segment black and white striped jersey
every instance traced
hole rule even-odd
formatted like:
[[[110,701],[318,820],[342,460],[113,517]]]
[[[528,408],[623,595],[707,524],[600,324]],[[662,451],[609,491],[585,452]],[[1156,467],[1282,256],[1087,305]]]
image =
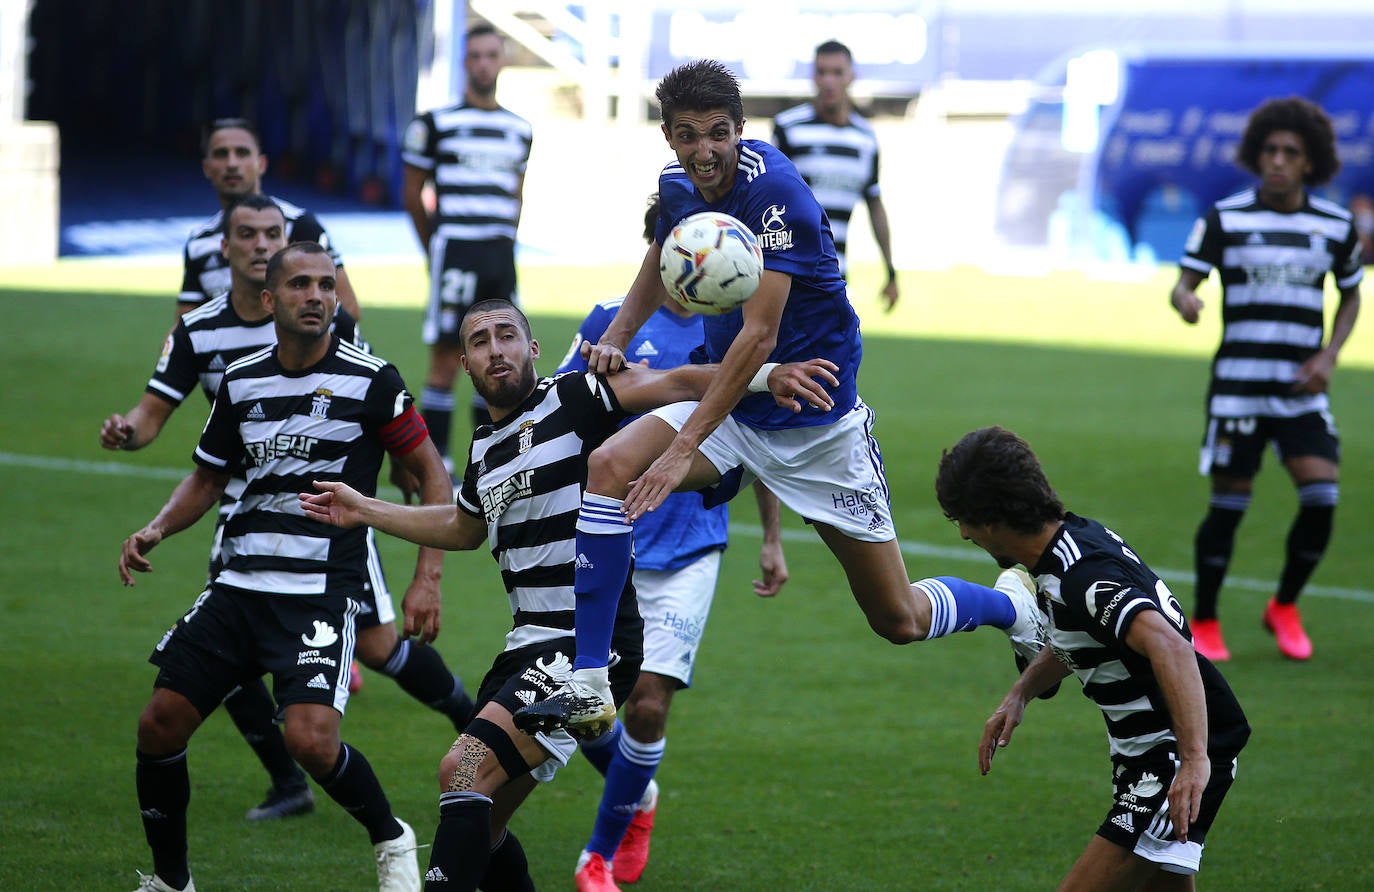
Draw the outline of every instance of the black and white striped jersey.
[[[457,501],[459,508],[487,525],[489,548],[498,562],[515,620],[506,640],[506,650],[570,635],[574,627],[574,590],[576,525],[585,484],[587,455],[615,431],[626,416],[603,378],[591,373],[570,372],[553,378],[542,378],[522,407],[496,424],[481,426],[474,434],[464,479]],[[620,614],[627,621],[638,621],[638,606],[629,580],[620,600]]]
[[[298,505],[297,493],[312,491],[313,480],[342,481],[362,493],[374,495],[384,451],[404,453],[424,442],[428,435],[396,368],[383,360],[332,337],[328,354],[310,369],[288,373],[278,362],[275,348],[267,348],[237,361],[226,370],[194,458],[201,466],[224,473],[242,465],[247,483],[239,504],[225,523],[221,547],[222,568],[213,580],[218,584],[285,595],[345,595],[359,599],[369,583],[367,528],[343,529],[305,517]]]
[[[1193,227],[1180,265],[1205,276],[1218,269],[1223,290],[1223,335],[1213,363],[1208,402],[1210,416],[1232,418],[1260,416],[1291,417],[1328,409],[1327,394],[1296,394],[1291,391],[1298,368],[1324,345],[1324,279],[1331,272],[1338,289],[1357,285],[1363,276],[1357,235],[1350,212],[1331,202],[1310,195],[1296,212],[1279,212],[1262,205],[1254,188],[1218,201]]]
[[[271,315],[256,321],[246,321],[236,312],[228,294],[212,299],[183,315],[166,339],[154,372],[147,385],[146,391],[178,406],[198,383],[209,402],[213,402],[224,372],[229,365],[241,358],[276,343],[276,329]],[[355,321],[343,308],[338,307],[332,329],[344,341],[364,350],[369,350]]]
[[[845,269],[847,230],[854,209],[859,201],[881,196],[878,179],[879,151],[876,137],[870,122],[851,111],[848,125],[840,126],[820,121],[812,104],[805,104],[782,111],[774,119],[773,143],[792,161],[814,193],[829,219],[841,270]]]
[[[1157,611],[1191,643],[1191,634],[1181,606],[1164,582],[1139,558],[1123,539],[1096,521],[1069,514],[1031,573],[1048,599],[1051,618],[1050,646],[1082,683],[1084,694],[1098,705],[1105,720],[1112,757],[1140,757],[1161,746],[1177,746],[1168,707],[1148,659],[1130,648],[1125,641],[1130,624],[1144,611]],[[1249,732],[1239,703],[1218,670],[1200,654],[1197,659],[1205,691],[1209,724],[1209,753],[1238,752]]]
[[[487,110],[461,103],[421,114],[408,125],[403,138],[402,157],[404,163],[431,173],[437,198],[435,236],[470,241],[504,238],[514,241],[520,212],[520,193],[532,142],[532,127],[527,120],[503,108]]]
[[[231,285],[231,273],[227,260],[221,252],[223,213],[222,209],[194,229],[188,237],[183,254],[183,280],[178,300],[182,305],[196,305],[229,292]],[[309,211],[274,196],[267,196],[281,208],[286,222],[286,236],[288,243],[295,241],[309,241],[318,243],[327,250],[338,268],[344,264],[317,218]]]

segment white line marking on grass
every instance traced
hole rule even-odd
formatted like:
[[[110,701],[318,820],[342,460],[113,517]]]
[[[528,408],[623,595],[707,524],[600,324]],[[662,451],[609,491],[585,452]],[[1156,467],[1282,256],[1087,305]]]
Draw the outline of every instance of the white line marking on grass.
[[[0,466],[7,466],[52,471],[171,480],[181,480],[190,472],[190,468],[179,470],[171,468],[150,467],[113,461],[95,462],[43,456],[31,456],[0,452]]]
[[[990,569],[995,566],[987,554],[975,547],[940,546],[929,543],[902,540],[899,544],[904,555],[984,564]],[[1315,596],[1374,604],[1374,592],[1360,589],[1317,585],[1307,585],[1303,591],[1303,596]],[[1235,588],[1272,594],[1275,583],[1228,575],[1225,585]],[[1154,567],[1155,572],[1167,582],[1191,585],[1193,581],[1193,571],[1188,571]],[[819,543],[818,537],[809,530],[782,530],[781,534],[784,541]],[[730,528],[732,534],[741,534],[761,539],[762,529],[754,524],[737,524],[732,522]]]
[[[144,466],[115,461],[98,462],[0,452],[0,466],[27,468],[42,470],[181,481],[190,470]],[[973,547],[945,546],[907,540],[901,542],[902,554],[989,565],[990,560],[985,553]],[[1316,585],[1308,585],[1303,592],[1307,595],[1374,604],[1374,591],[1351,588]],[[1274,583],[1240,577],[1228,577],[1226,584],[1241,589],[1260,592],[1271,592]],[[1191,585],[1193,578],[1192,571],[1154,568],[1166,582]],[[819,540],[812,531],[782,530],[782,538],[787,541],[815,543]],[[763,530],[755,524],[731,523],[731,533],[761,538]]]

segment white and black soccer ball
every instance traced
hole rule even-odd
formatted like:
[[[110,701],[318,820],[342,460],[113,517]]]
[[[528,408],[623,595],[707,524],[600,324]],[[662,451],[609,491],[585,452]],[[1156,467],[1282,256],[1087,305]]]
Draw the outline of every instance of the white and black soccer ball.
[[[671,297],[688,310],[702,315],[719,315],[735,309],[753,295],[758,286],[763,269],[763,256],[755,235],[744,223],[727,214],[708,211],[687,217],[676,225],[665,240],[661,251],[660,272],[664,286]]]

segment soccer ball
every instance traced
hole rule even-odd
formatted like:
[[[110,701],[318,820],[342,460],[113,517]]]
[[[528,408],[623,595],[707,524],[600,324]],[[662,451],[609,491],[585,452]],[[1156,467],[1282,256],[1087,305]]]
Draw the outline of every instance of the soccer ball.
[[[670,296],[689,311],[704,315],[719,315],[735,309],[753,295],[758,286],[763,269],[762,252],[754,235],[745,224],[727,214],[707,211],[687,217],[676,225],[665,240],[661,250],[660,271],[663,283]]]

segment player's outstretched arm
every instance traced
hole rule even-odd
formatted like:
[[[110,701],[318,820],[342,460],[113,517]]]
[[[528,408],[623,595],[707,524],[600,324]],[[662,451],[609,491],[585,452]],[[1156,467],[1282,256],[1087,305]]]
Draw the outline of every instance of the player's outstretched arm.
[[[1148,658],[1168,709],[1178,746],[1179,767],[1169,791],[1170,815],[1179,839],[1186,841],[1189,828],[1198,815],[1202,794],[1210,778],[1211,765],[1207,753],[1207,719],[1205,695],[1194,648],[1161,613],[1146,609],[1131,622],[1125,640],[1127,646]]]
[[[661,371],[631,366],[625,373],[607,378],[623,408],[634,415],[674,402],[699,399],[713,392],[725,371],[724,366],[690,365]],[[656,508],[682,484],[691,470],[700,440],[685,438],[680,431],[668,448],[631,482],[623,504],[626,516],[633,520]],[[833,408],[833,401],[820,381],[837,382],[834,373],[838,368],[829,360],[814,359],[809,361],[770,366],[765,374],[767,386],[782,405],[795,405],[794,412],[800,409],[799,398],[823,410]],[[693,413],[692,418],[702,411],[703,403]],[[730,408],[739,400],[736,396],[730,403]]]
[[[460,511],[455,504],[409,506],[399,505],[363,495],[345,484],[335,481],[313,481],[318,492],[297,494],[304,515],[323,522],[343,527],[367,525],[387,534],[429,547],[447,550],[473,550],[485,540],[486,530],[482,522]]]
[[[229,475],[211,471],[198,465],[174,490],[165,505],[151,521],[124,541],[118,565],[119,576],[125,586],[133,586],[135,582],[133,574],[151,572],[153,568],[146,555],[163,540],[191,526],[218,502],[229,480]]]
[[[99,436],[100,444],[104,449],[132,451],[143,448],[156,438],[175,409],[175,405],[146,391],[138,404],[123,415],[116,413],[109,416],[102,424]]]

